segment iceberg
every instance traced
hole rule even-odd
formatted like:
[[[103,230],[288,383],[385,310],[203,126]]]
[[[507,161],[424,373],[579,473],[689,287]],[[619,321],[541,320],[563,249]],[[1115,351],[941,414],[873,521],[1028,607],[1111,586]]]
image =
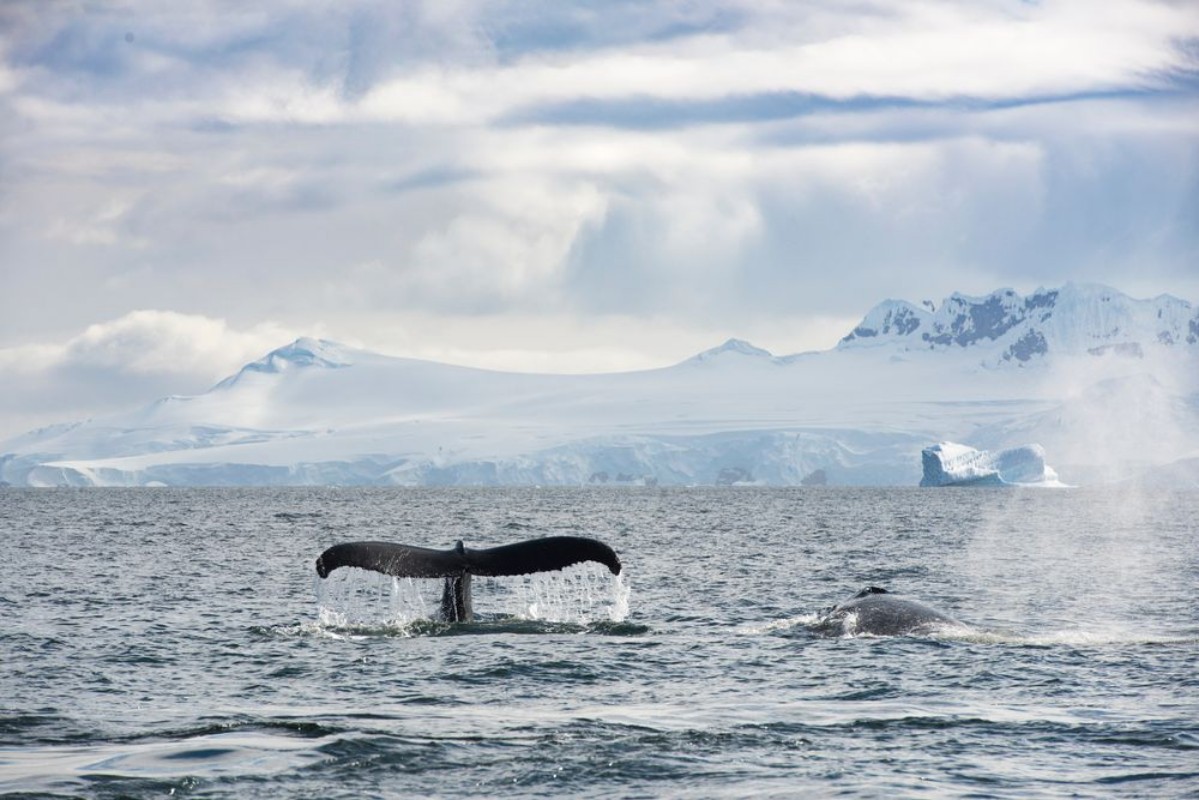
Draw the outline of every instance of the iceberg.
[[[1014,448],[990,452],[947,441],[922,449],[923,476],[919,486],[928,487],[959,486],[1062,486],[1055,471],[1045,463],[1045,451],[1039,444],[1030,444]]]

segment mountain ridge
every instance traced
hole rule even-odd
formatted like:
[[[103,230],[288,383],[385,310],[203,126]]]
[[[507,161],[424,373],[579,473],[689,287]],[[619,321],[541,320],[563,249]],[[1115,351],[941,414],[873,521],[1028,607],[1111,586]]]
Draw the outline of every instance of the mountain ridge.
[[[904,300],[886,300],[870,310],[856,328],[839,341],[837,348],[886,345],[907,350],[962,348],[986,349],[993,364],[1008,362],[1024,363],[1054,351],[1100,355],[1109,352],[1136,356],[1150,346],[1199,345],[1199,311],[1188,302],[1166,294],[1147,300],[1137,300],[1104,285],[1069,283],[1059,289],[1039,288],[1025,298],[1011,289],[1001,289],[979,298],[956,293],[937,306],[927,302],[923,308]]]
[[[755,483],[797,486],[817,471],[831,484],[916,485],[922,448],[942,439],[996,448],[1029,444],[1018,438],[1035,429],[1067,483],[1118,480],[1148,469],[1169,475],[1168,461],[1199,456],[1199,319],[1189,303],[1167,296],[1139,302],[1106,287],[1068,287],[1038,291],[1026,298],[1006,289],[976,299],[955,293],[938,307],[890,300],[875,306],[843,341],[830,350],[779,357],[737,338],[668,367],[632,372],[571,375],[499,372],[379,354],[304,336],[256,359],[200,395],[164,398],[129,412],[41,429],[0,444],[0,480],[17,485],[147,485],[335,483],[398,485],[477,483]],[[1143,418],[1146,433],[1167,444],[1148,460],[1134,436],[1112,437],[1105,453],[1102,431],[1127,429],[1130,404]],[[1044,337],[1045,347],[1018,350],[1033,333]],[[1115,389],[1086,393],[1104,380]]]

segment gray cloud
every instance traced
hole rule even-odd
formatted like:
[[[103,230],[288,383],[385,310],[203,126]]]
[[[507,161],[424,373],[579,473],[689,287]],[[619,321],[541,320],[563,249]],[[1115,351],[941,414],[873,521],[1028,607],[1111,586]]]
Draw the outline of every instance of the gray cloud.
[[[1195,49],[1199,15],[1192,6],[1120,0],[1098,15],[1083,1],[1034,5],[669,3],[374,3],[320,7],[289,3],[6,3],[0,11],[0,353],[37,343],[62,347],[86,328],[147,308],[224,321],[241,331],[271,320],[292,332],[322,331],[396,352],[449,353],[470,361],[472,345],[435,322],[443,318],[476,335],[474,364],[502,351],[509,367],[519,351],[543,368],[558,347],[588,350],[584,336],[549,336],[549,325],[603,328],[632,364],[667,363],[725,336],[801,331],[769,344],[786,352],[834,342],[840,325],[885,295],[914,299],[1079,280],[1108,282],[1131,292],[1199,298],[1199,123]]]

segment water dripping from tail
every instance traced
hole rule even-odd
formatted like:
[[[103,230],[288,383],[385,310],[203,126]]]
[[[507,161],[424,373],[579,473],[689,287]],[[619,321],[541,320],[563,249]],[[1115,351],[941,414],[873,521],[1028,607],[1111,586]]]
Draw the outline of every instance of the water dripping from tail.
[[[324,630],[358,632],[405,632],[415,625],[435,618],[440,608],[441,581],[394,577],[364,570],[350,569],[313,583],[317,602],[317,625]]]
[[[472,577],[475,622],[510,620],[564,624],[586,628],[600,623],[621,623],[628,617],[630,589],[623,574],[613,575],[600,564],[582,563],[559,571],[500,577]],[[396,577],[350,567],[313,580],[317,606],[316,625],[324,631],[358,633],[421,633],[431,623],[441,623],[442,579]]]
[[[630,591],[623,574],[613,575],[601,566],[593,564],[582,564],[561,571],[537,573],[510,578],[486,579],[488,587],[476,586],[476,608],[493,607],[506,617],[524,620],[589,626],[601,622],[623,622],[628,616]],[[487,590],[495,591],[497,601],[488,605]]]

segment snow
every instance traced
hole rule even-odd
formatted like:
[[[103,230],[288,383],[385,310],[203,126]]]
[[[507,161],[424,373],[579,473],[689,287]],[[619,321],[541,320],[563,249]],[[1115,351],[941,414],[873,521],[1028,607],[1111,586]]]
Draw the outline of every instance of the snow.
[[[354,363],[354,351],[338,343],[325,340],[303,337],[290,344],[273,351],[260,360],[247,364],[240,372],[217,385],[226,386],[234,384],[246,377],[255,373],[276,374],[292,369],[308,367],[335,368],[350,366]]]
[[[689,359],[685,363],[699,364],[711,362],[730,357],[750,356],[769,361],[776,361],[775,357],[768,351],[757,347],[746,341],[735,338],[731,338],[721,345],[703,352]]]
[[[885,302],[867,314],[854,337],[829,351],[781,357],[736,339],[667,368],[629,373],[554,375],[506,373],[386,356],[324,340],[301,338],[247,365],[202,395],[165,398],[125,413],[41,429],[0,444],[0,480],[16,485],[469,484],[742,484],[797,485],[819,471],[830,485],[914,485],[922,479],[922,450],[931,442],[960,442],[995,454],[1039,441],[1067,483],[1075,485],[1167,476],[1170,482],[1188,481],[1199,445],[1199,317],[1188,303],[1167,297],[1138,301],[1101,287],[1069,286],[1023,298],[1007,290],[976,299],[955,294],[931,311],[902,301]],[[1012,349],[1032,332],[1045,337],[1044,353]],[[1140,356],[1096,347],[1138,343]],[[924,335],[951,337],[946,345],[925,341]]]
[[[1063,486],[1054,470],[1045,463],[1045,451],[1040,445],[1034,444],[993,452],[981,450],[952,442],[942,442],[922,450],[923,476],[919,485],[927,487],[964,486],[1002,486],[1007,485],[1057,487]]]
[[[1150,300],[1137,300],[1101,285],[1070,283],[1059,289],[1038,289],[1026,298],[1007,288],[979,298],[956,293],[932,310],[901,301],[887,300],[868,312],[860,324],[837,345],[842,349],[886,347],[901,350],[928,349],[969,349],[978,351],[981,358],[994,366],[1003,362],[1025,363],[1051,353],[1058,355],[1102,354],[1109,351],[1136,357],[1157,346],[1199,345],[1199,311],[1187,302],[1166,294]]]

